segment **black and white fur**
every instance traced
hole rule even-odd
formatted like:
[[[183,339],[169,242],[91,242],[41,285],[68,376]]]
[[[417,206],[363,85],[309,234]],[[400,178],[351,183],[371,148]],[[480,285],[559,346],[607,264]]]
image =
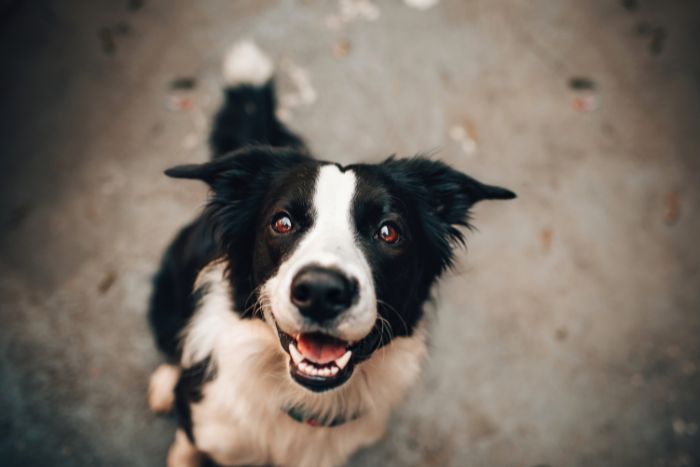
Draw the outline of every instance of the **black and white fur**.
[[[334,466],[343,464],[356,450],[381,438],[391,409],[398,403],[404,390],[415,381],[427,346],[423,307],[436,280],[452,263],[453,247],[464,240],[458,226],[468,227],[469,208],[480,200],[514,198],[513,192],[479,182],[441,163],[421,158],[389,159],[379,164],[340,165],[312,159],[302,141],[276,119],[271,62],[250,42],[236,44],[225,60],[226,96],[211,133],[212,161],[199,165],[178,166],[165,172],[172,177],[202,180],[211,187],[211,196],[203,213],[179,233],[165,254],[155,284],[149,317],[158,345],[172,361],[154,371],[148,396],[153,410],[167,413],[174,405],[180,425],[167,459],[170,466],[201,465],[206,462],[227,465]],[[307,308],[299,283],[301,276],[314,287],[324,281],[341,291],[341,296],[325,294]],[[293,419],[287,412],[292,406],[321,420],[342,420],[336,426],[312,426]],[[346,353],[328,363],[299,354],[306,341],[315,349]]]

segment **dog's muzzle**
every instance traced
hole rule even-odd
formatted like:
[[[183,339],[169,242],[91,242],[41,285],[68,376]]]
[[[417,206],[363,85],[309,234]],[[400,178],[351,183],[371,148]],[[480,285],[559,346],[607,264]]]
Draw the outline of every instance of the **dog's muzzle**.
[[[297,329],[281,329],[275,318],[275,322],[282,347],[289,355],[290,376],[298,383],[306,388],[316,392],[326,391],[340,386],[351,378],[355,364],[369,357],[375,348],[380,336],[372,330],[365,337],[354,341],[344,340],[338,330],[338,325],[353,312],[353,305],[358,303],[360,294],[358,281],[340,270],[316,265],[308,265],[300,269],[294,276],[291,282],[289,293],[291,303],[298,311],[300,319]]]

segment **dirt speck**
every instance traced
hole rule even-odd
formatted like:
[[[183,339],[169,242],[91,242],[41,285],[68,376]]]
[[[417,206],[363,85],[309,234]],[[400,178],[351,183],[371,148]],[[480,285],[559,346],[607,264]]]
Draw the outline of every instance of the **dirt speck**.
[[[599,105],[598,101],[597,96],[593,95],[587,95],[585,96],[576,96],[572,99],[571,104],[573,109],[578,112],[588,112],[593,111],[598,109]]]
[[[102,27],[98,32],[98,37],[102,51],[105,55],[110,56],[114,55],[117,51],[117,37],[125,37],[131,33],[131,27],[128,23],[120,22],[113,25]]]
[[[677,418],[672,421],[672,426],[673,430],[676,435],[694,435],[698,432],[698,428],[697,423],[688,421],[681,418]]]
[[[335,56],[343,58],[347,56],[351,49],[351,45],[349,41],[345,39],[340,39],[335,45],[333,51]]]
[[[103,278],[100,281],[98,285],[98,291],[100,294],[104,294],[109,291],[114,284],[117,278],[117,272],[112,270],[107,272]]]
[[[170,88],[174,90],[192,90],[196,87],[197,83],[197,79],[194,77],[188,77],[185,76],[181,77],[177,77],[173,79],[170,83]]]
[[[585,77],[577,76],[578,77],[573,77],[569,79],[569,87],[574,90],[591,90],[595,89],[596,85],[595,81],[589,78]]]
[[[553,232],[551,228],[544,228],[541,230],[540,237],[542,249],[543,253],[548,253],[551,249],[553,237]]]
[[[556,329],[555,334],[556,339],[561,342],[566,340],[567,339],[569,334],[568,330],[564,327],[561,327]]]
[[[186,112],[192,110],[194,106],[194,100],[191,98],[186,96],[174,94],[167,96],[165,104],[166,109],[171,112]]]
[[[680,217],[681,209],[681,194],[677,191],[672,191],[667,194],[666,198],[665,209],[663,218],[666,225],[673,225],[677,223]]]
[[[658,24],[642,21],[637,26],[637,33],[643,37],[648,38],[648,50],[651,55],[660,55],[663,51],[665,47],[667,36],[668,38],[668,32],[665,27]]]

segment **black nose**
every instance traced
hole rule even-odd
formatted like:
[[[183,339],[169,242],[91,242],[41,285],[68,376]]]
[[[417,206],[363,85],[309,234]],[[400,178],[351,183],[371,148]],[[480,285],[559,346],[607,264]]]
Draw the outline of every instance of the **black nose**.
[[[350,307],[356,299],[358,294],[356,281],[350,279],[339,271],[315,266],[308,266],[301,269],[294,278],[291,285],[291,301],[304,316],[320,322],[332,319]]]

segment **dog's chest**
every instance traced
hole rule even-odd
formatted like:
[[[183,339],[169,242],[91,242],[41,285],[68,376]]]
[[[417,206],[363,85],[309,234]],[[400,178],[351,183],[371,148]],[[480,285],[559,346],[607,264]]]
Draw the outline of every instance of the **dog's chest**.
[[[203,386],[204,398],[191,406],[193,433],[198,448],[222,465],[261,464],[271,464],[283,466],[333,466],[342,464],[358,448],[372,443],[382,436],[385,421],[370,414],[334,427],[311,426],[293,419],[282,407],[273,388],[260,386],[257,390],[229,384],[224,378],[218,378]]]
[[[197,448],[222,465],[271,464],[282,466],[334,466],[343,464],[354,451],[376,441],[382,436],[390,409],[398,403],[403,390],[415,381],[425,349],[422,332],[393,340],[391,344],[379,349],[374,357],[358,366],[353,379],[337,392],[314,394],[294,383],[289,376],[288,360],[271,325],[262,320],[241,318],[233,312],[228,284],[223,278],[222,265],[214,265],[201,273],[200,284],[206,285],[206,291],[185,335],[182,367],[189,368],[201,361],[210,361],[213,377],[204,379],[200,398],[190,404],[191,426]],[[318,412],[332,413],[361,414],[360,418],[332,427],[313,427],[290,418],[286,408],[302,405]]]

